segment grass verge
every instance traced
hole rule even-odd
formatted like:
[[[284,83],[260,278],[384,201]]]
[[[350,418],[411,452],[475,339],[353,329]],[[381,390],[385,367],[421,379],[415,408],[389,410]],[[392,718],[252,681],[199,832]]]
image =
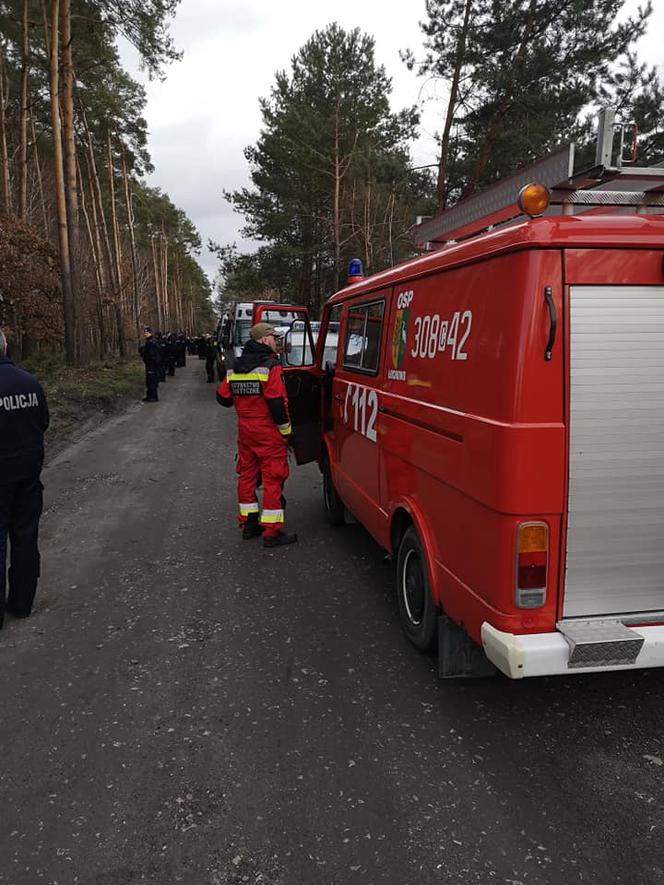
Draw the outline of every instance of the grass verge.
[[[144,366],[139,360],[116,364],[108,363],[98,363],[80,368],[66,367],[61,360],[50,357],[41,357],[37,359],[21,361],[21,365],[36,375],[45,390],[51,417],[51,422],[47,436],[48,447],[65,441],[96,417],[102,418],[117,412],[131,400],[140,397],[144,384]]]

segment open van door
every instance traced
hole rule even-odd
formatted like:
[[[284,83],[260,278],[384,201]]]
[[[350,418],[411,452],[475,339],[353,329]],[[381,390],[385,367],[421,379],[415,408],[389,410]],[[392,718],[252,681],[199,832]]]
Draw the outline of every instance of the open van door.
[[[284,345],[281,355],[294,440],[293,448],[297,465],[319,460],[322,444],[322,426],[321,422],[322,396],[321,372],[316,363],[315,341],[307,308],[281,304],[260,306],[256,312],[256,322],[267,322],[282,332]]]

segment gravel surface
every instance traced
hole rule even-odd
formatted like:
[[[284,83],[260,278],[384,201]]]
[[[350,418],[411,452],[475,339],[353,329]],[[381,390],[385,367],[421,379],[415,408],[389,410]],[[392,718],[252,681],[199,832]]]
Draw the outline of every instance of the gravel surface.
[[[466,883],[664,883],[664,671],[649,671],[512,682],[505,678],[439,683],[434,659],[416,652],[401,635],[384,554],[359,525],[333,530],[325,522],[317,467],[294,468],[287,488],[289,528],[300,534],[300,544],[272,551],[240,539],[235,523],[234,416],[215,404],[213,386],[205,383],[203,363],[193,360],[162,388],[160,404],[137,404],[58,454],[45,471],[46,505],[42,537],[43,575],[34,615],[28,622],[8,620],[0,636],[0,743],[4,752],[0,772],[0,883],[212,885],[316,885]]]

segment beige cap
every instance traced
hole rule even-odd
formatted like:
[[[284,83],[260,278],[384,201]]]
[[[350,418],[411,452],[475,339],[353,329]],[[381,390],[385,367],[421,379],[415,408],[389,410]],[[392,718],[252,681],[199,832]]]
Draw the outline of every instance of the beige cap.
[[[279,332],[274,327],[268,323],[258,323],[251,328],[250,333],[250,338],[255,341],[257,341],[272,334],[276,337],[281,337]]]

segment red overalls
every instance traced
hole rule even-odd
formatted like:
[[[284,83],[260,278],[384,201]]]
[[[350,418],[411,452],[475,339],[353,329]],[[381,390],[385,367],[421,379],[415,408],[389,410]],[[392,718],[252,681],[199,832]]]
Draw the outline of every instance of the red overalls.
[[[276,535],[283,529],[284,513],[282,498],[283,485],[289,474],[287,456],[287,438],[292,431],[288,414],[287,400],[282,371],[276,356],[265,355],[260,366],[250,367],[240,361],[219,385],[217,391],[217,400],[224,406],[235,405],[238,417],[238,458],[236,470],[238,477],[239,522],[242,528],[250,514],[261,512],[255,491],[262,479],[263,493],[262,509],[260,521],[264,528],[264,538]]]

